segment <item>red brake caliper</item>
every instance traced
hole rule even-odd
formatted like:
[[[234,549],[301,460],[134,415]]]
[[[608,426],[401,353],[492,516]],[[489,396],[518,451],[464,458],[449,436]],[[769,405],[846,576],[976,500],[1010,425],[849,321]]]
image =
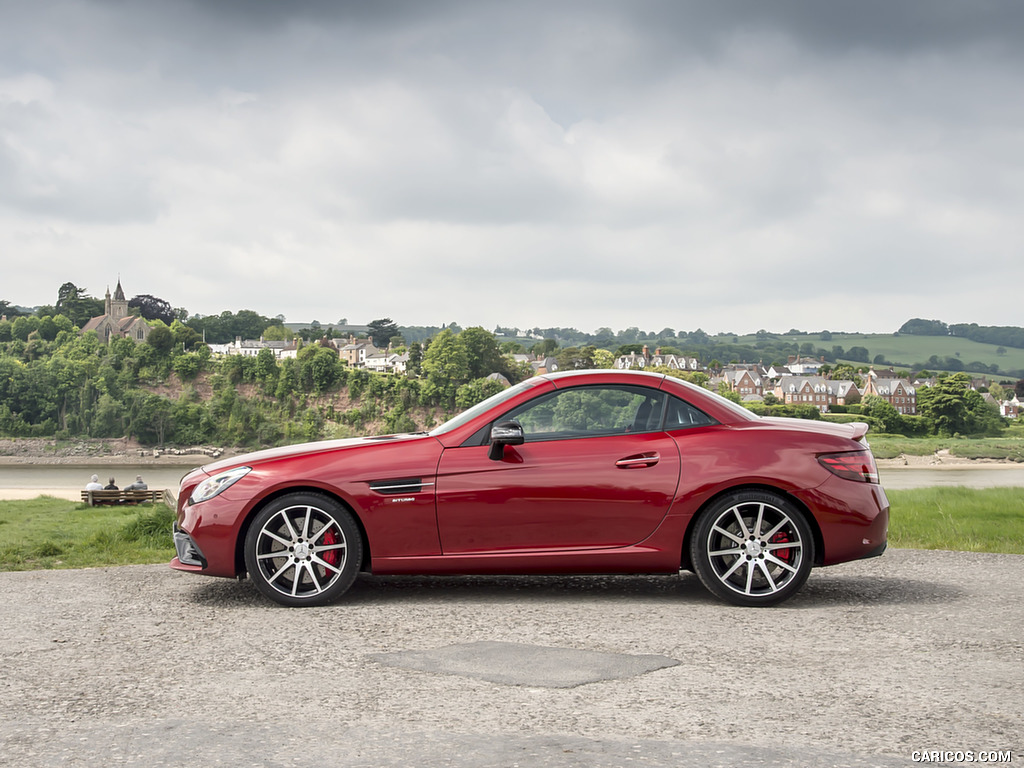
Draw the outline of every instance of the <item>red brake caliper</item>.
[[[327,563],[333,567],[337,567],[340,559],[340,551],[336,549],[330,550],[323,553],[322,559]],[[323,541],[324,545],[333,545],[338,543],[338,537],[336,532],[333,528],[329,528],[323,537]]]
[[[770,544],[788,543],[790,540],[787,533],[783,531],[778,531],[769,541]],[[788,564],[790,562],[791,550],[787,548],[783,549],[775,550],[773,554],[778,559]]]

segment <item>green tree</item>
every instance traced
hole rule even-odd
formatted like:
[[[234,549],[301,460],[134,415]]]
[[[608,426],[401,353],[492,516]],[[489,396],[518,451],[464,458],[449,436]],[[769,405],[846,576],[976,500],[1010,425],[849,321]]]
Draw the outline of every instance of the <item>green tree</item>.
[[[182,381],[191,381],[197,376],[202,367],[202,363],[199,356],[195,353],[191,352],[187,352],[174,357],[172,365],[173,369]]]
[[[201,346],[205,347],[201,334],[194,329],[175,318],[170,324],[170,331],[171,331],[175,347],[185,351],[195,349]]]
[[[254,374],[257,381],[261,383],[265,391],[271,393],[276,390],[277,380],[280,373],[275,353],[272,349],[264,347],[258,352],[255,363]]]
[[[558,344],[556,340],[552,338],[545,338],[544,340],[533,345],[530,349],[531,353],[544,357],[551,355],[558,348]]]
[[[869,395],[863,400],[865,414],[875,419],[882,430],[888,433],[899,433],[903,431],[903,420],[896,408],[883,398],[875,395]]]
[[[477,326],[464,329],[458,336],[459,341],[466,353],[469,370],[469,375],[471,379],[483,378],[493,373],[500,373],[507,376],[507,366],[498,344],[497,338],[482,327]]]
[[[276,318],[272,319],[263,316],[251,310],[241,310],[236,313],[225,311],[218,315],[202,317],[194,317],[187,320],[186,324],[191,327],[202,337],[205,336],[206,343],[229,343],[237,337],[244,339],[257,339],[269,325],[282,325],[282,320]]]
[[[485,378],[477,378],[458,387],[455,398],[455,405],[458,410],[464,410],[505,389],[505,385],[498,380]]]
[[[723,397],[732,401],[738,404],[742,402],[740,394],[730,388],[727,382],[723,381],[718,386],[716,392]]]
[[[970,434],[998,435],[1006,428],[1006,422],[999,414],[999,405],[987,402],[979,392],[969,388],[965,393],[965,401],[969,415],[968,420],[968,430]]]
[[[855,362],[869,363],[869,351],[867,348],[860,346],[854,346],[849,349],[846,354],[846,358]]]
[[[169,326],[175,321],[176,317],[174,310],[167,301],[148,294],[142,294],[132,298],[128,303],[129,309],[137,309],[140,315],[147,320],[159,320]]]
[[[391,318],[382,318],[370,322],[368,325],[368,334],[374,345],[379,349],[383,349],[387,347],[392,337],[398,335],[399,331],[397,324],[392,321]]]
[[[295,335],[283,325],[279,324],[267,326],[262,333],[262,338],[267,341],[292,341]]]
[[[611,351],[604,349],[595,349],[592,356],[593,367],[599,369],[609,369],[613,368],[616,359]]]
[[[275,391],[275,397],[279,400],[284,400],[289,399],[296,394],[299,380],[298,361],[295,359],[289,358],[282,361]]]
[[[470,367],[467,353],[459,337],[447,328],[433,338],[423,357],[422,369],[427,381],[423,392],[428,398],[448,409],[454,408],[456,394],[460,386],[470,380]]]
[[[962,434],[969,429],[969,412],[966,393],[971,382],[968,374],[958,373],[942,378],[932,387],[921,387],[917,389],[917,409],[920,414],[930,420],[936,433],[949,435]]]
[[[165,324],[158,321],[153,326],[145,342],[156,351],[160,356],[168,356],[174,345],[174,337],[169,327]]]
[[[48,315],[41,318],[38,330],[38,332],[41,338],[47,341],[54,341],[57,335],[58,331],[57,325],[52,317]]]
[[[30,334],[38,330],[40,321],[39,317],[31,316],[20,316],[15,318],[11,325],[12,333],[13,338],[23,341],[27,341]]]
[[[67,281],[58,288],[58,299],[55,308],[57,312],[66,316],[78,327],[84,326],[91,318],[103,314],[104,308],[103,301],[86,295],[85,289],[79,288],[73,283]]]
[[[320,395],[334,387],[343,377],[342,365],[337,352],[334,348],[312,345],[303,349],[299,357],[302,380],[307,383],[315,394]]]
[[[130,429],[143,444],[150,444],[163,445],[173,425],[174,404],[167,398],[151,393],[140,391],[136,391],[131,399],[132,403],[130,407]]]
[[[414,342],[410,344],[408,352],[409,356],[406,367],[407,373],[410,377],[418,377],[422,372],[423,348],[419,342]]]
[[[594,346],[586,346],[581,348],[573,347],[569,347],[559,352],[556,358],[560,370],[574,370],[591,369],[595,367],[593,356],[596,350]]]

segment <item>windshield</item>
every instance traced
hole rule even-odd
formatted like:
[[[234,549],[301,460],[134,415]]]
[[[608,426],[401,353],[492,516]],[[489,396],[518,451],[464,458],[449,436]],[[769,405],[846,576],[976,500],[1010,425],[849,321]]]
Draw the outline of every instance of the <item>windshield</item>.
[[[508,388],[480,402],[437,427],[428,433],[432,436],[444,434],[464,424],[498,404],[517,395],[522,392],[532,387],[537,386],[539,382],[536,378],[532,378]]]

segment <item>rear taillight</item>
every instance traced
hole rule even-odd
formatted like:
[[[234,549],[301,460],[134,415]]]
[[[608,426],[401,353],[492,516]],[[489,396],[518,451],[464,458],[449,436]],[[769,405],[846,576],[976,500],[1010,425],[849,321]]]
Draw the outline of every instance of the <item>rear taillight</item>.
[[[839,477],[850,480],[877,484],[879,482],[876,465],[872,453],[868,450],[820,455],[817,459],[821,465]]]

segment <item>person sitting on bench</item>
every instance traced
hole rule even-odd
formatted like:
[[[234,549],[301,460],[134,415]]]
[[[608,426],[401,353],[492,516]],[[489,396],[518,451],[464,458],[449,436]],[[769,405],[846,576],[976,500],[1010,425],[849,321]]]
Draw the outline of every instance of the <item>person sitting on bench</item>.
[[[126,486],[124,490],[148,490],[148,486],[143,480],[142,475],[137,475],[135,482],[132,483]]]

